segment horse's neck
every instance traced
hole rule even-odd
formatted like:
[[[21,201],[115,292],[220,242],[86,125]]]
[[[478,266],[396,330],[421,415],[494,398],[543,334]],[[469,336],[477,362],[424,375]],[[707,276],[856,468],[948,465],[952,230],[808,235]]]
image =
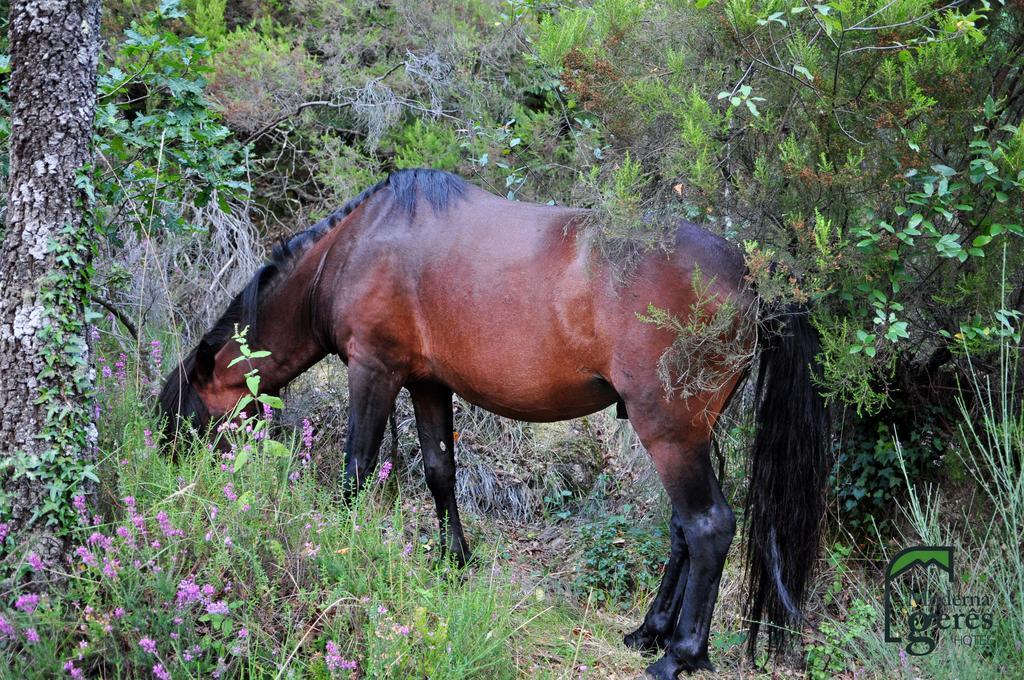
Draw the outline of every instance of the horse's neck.
[[[270,356],[262,360],[261,367],[262,384],[268,391],[277,392],[327,355],[328,349],[322,346],[315,332],[310,327],[311,315],[307,309],[305,289],[295,282],[283,282],[261,306],[259,324],[260,330],[256,348],[271,352]]]

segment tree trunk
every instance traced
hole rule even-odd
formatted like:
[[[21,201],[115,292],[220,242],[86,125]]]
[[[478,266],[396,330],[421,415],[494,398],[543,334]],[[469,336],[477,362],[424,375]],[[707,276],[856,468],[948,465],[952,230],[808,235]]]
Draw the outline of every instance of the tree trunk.
[[[9,197],[0,261],[0,520],[10,535],[4,542],[0,526],[0,561],[18,544],[52,561],[62,555],[64,530],[77,520],[72,497],[88,494],[96,441],[88,401],[91,390],[84,308],[91,270],[90,221],[82,219],[89,201],[76,178],[91,159],[99,37],[99,0],[11,0],[9,18],[11,119]]]

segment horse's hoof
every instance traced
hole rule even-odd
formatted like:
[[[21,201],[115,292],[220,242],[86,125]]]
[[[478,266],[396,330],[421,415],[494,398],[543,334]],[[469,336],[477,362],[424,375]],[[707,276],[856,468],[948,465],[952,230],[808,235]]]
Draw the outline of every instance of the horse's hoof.
[[[624,636],[623,642],[626,647],[641,652],[652,652],[659,650],[659,643],[656,635],[647,632],[644,626],[640,626],[638,629]]]
[[[692,673],[702,671],[717,672],[705,653],[692,658],[675,659],[671,654],[667,654],[646,669],[647,675],[657,680],[675,680],[680,672]]]
[[[645,672],[647,677],[653,680],[676,680],[680,668],[678,664],[672,660],[668,656],[664,656],[656,662],[647,667]]]
[[[716,674],[717,670],[710,660],[706,654],[701,654],[693,659],[682,662],[682,669],[689,673],[700,671],[707,671]]]
[[[474,555],[470,551],[448,550],[446,553],[449,560],[460,570],[464,569],[468,566],[475,565],[476,563]]]

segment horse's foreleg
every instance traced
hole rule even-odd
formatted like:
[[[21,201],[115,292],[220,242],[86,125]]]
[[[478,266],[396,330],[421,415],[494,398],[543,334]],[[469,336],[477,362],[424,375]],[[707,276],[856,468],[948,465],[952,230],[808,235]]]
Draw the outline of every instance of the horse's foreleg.
[[[431,383],[420,383],[409,386],[413,402],[418,432],[422,450],[425,474],[428,486],[434,498],[438,520],[442,550],[448,550],[460,565],[464,565],[470,558],[470,553],[460,520],[455,494],[454,426],[453,422],[452,391],[447,387]]]
[[[721,492],[712,468],[707,443],[694,447],[681,447],[674,442],[656,441],[647,446],[678,517],[689,552],[689,562],[677,618],[663,657],[647,669],[648,674],[659,680],[675,679],[679,672],[713,668],[708,657],[708,640],[711,621],[725,559],[735,532],[735,518]]]
[[[345,449],[346,461],[343,483],[344,496],[348,501],[360,491],[376,466],[387,420],[402,383],[400,375],[381,366],[350,361],[348,369],[350,402],[349,406],[348,433]]]
[[[641,651],[653,651],[665,647],[674,630],[687,580],[689,568],[689,549],[685,538],[683,526],[679,513],[673,508],[670,525],[671,537],[671,552],[657,593],[640,627],[624,637],[624,644],[628,647]]]

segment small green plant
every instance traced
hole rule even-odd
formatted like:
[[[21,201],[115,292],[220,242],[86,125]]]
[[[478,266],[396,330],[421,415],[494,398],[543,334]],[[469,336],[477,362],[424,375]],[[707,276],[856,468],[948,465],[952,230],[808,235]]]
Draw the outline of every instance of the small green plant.
[[[278,397],[264,393],[259,393],[260,379],[258,368],[253,365],[252,361],[270,356],[270,352],[266,350],[252,350],[247,343],[248,326],[239,330],[236,324],[232,339],[238,344],[240,354],[229,362],[228,368],[244,361],[251,369],[245,373],[245,379],[249,394],[243,396],[234,407],[231,418],[236,417],[253,402],[272,408],[283,409],[283,401]]]
[[[819,627],[821,637],[806,645],[806,664],[807,676],[813,680],[829,680],[851,671],[852,662],[861,657],[857,645],[864,636],[875,633],[878,625],[878,613],[872,605],[858,598],[852,601],[842,621],[828,620],[822,622]]]
[[[584,526],[581,531],[581,538],[584,546],[583,565],[575,580],[575,588],[582,596],[592,592],[594,600],[609,607],[620,607],[627,604],[633,594],[652,592],[656,587],[668,552],[667,537],[662,528],[640,527],[626,515],[632,511],[631,505],[624,505],[620,514],[610,515]]]
[[[572,514],[572,506],[574,495],[571,490],[565,489],[553,490],[543,498],[544,504],[545,512],[555,519],[562,520],[568,519]]]

